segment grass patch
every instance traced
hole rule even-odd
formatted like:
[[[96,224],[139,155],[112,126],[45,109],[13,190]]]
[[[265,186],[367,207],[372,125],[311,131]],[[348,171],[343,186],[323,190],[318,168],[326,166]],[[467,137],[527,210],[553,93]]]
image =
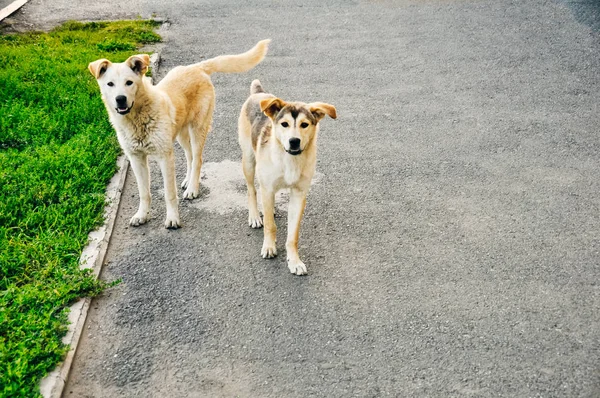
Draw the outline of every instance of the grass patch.
[[[107,183],[116,170],[116,159],[120,151],[115,135],[107,117],[96,82],[87,69],[88,63],[100,58],[107,58],[114,62],[123,61],[143,44],[157,42],[160,38],[154,31],[158,23],[152,21],[89,22],[68,22],[48,33],[32,33],[0,36],[0,397],[22,397],[39,396],[38,385],[40,380],[61,361],[68,348],[60,342],[66,331],[68,305],[78,298],[97,294],[106,286],[90,273],[79,269],[78,261],[89,232],[101,223],[105,203],[104,194]]]

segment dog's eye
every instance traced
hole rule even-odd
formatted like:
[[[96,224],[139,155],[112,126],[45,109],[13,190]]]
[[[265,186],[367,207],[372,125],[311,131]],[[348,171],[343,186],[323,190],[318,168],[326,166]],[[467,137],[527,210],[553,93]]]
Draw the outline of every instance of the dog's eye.
[[[281,125],[282,127],[286,128],[290,125],[286,122],[282,122]]]
[[[306,128],[310,125],[308,123],[304,122],[300,124],[301,128]]]
[[[113,87],[114,85],[114,83],[113,82],[109,82],[106,84],[110,87]]]
[[[131,86],[133,83],[133,81],[127,81],[126,84],[127,86]]]

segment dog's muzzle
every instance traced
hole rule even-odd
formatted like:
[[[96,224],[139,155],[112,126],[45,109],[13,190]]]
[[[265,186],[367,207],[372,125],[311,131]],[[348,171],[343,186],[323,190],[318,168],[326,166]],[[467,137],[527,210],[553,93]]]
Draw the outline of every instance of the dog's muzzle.
[[[288,142],[289,144],[289,148],[287,152],[292,155],[298,155],[302,153],[301,144],[301,139],[296,137],[291,137]]]
[[[131,110],[133,106],[133,102],[131,107],[127,107],[123,108],[119,107],[115,108],[118,114],[119,113],[121,115],[125,115],[129,113]]]
[[[297,156],[295,155],[299,155],[303,152],[302,149],[293,150],[289,149],[291,150],[286,150],[286,152],[292,155]]]

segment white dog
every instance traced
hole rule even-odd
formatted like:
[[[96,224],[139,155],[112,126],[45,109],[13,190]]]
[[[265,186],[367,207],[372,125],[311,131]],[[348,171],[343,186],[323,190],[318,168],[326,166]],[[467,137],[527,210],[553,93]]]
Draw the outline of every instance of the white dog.
[[[130,225],[138,226],[148,221],[151,202],[148,156],[156,156],[163,176],[166,207],[165,228],[180,228],[180,223],[175,175],[173,142],[176,138],[185,151],[187,163],[187,172],[181,188],[186,189],[183,195],[185,199],[192,199],[198,196],[204,143],[211,125],[215,99],[214,87],[209,76],[213,72],[235,73],[248,71],[261,62],[267,53],[269,40],[263,40],[245,54],[221,56],[188,66],[179,66],[170,71],[159,84],[153,86],[149,78],[145,77],[149,64],[149,56],[145,54],[132,56],[122,63],[113,64],[108,59],[101,59],[89,64],[89,70],[97,80],[111,122],[117,133],[119,143],[129,159],[137,181],[140,198],[139,210],[130,220]]]
[[[301,261],[298,252],[298,242],[300,226],[305,207],[307,194],[315,171],[316,161],[316,145],[320,119],[327,115],[334,119],[337,117],[335,107],[325,103],[316,103],[286,102],[270,94],[265,93],[259,81],[255,79],[251,86],[251,95],[243,105],[238,124],[239,140],[243,156],[243,169],[247,184],[249,211],[249,225],[253,228],[260,228],[262,224],[257,204],[254,178],[256,173],[260,184],[264,216],[264,240],[261,252],[262,258],[271,258],[277,256],[276,241],[276,227],[274,217],[274,201],[276,192],[285,188],[290,188],[290,197],[288,213],[288,230],[286,246],[288,266],[291,273],[302,276],[307,273],[306,265]]]

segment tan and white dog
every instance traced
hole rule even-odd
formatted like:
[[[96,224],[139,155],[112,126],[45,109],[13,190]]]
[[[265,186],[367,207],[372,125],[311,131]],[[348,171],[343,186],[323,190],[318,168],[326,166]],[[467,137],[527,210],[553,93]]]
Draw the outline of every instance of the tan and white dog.
[[[262,61],[267,52],[269,40],[263,40],[244,54],[219,56],[199,63],[173,68],[157,86],[152,85],[150,78],[145,77],[150,61],[147,54],[134,55],[122,63],[112,63],[106,59],[101,59],[89,64],[89,70],[97,80],[111,122],[117,133],[119,143],[129,159],[136,178],[140,197],[139,209],[130,221],[130,225],[138,226],[148,221],[151,202],[148,156],[156,156],[163,176],[166,207],[165,228],[180,228],[173,145],[176,138],[184,149],[187,162],[186,176],[181,187],[185,189],[183,196],[186,200],[196,198],[199,194],[203,147],[211,125],[215,99],[215,92],[209,75],[215,72],[236,73],[248,71]]]
[[[304,211],[307,196],[315,170],[316,162],[316,146],[320,120],[326,115],[336,119],[336,110],[334,106],[324,103],[316,103],[286,102],[265,92],[258,80],[253,80],[251,87],[251,95],[243,105],[238,123],[239,141],[243,155],[242,163],[248,191],[249,225],[253,228],[261,228],[262,222],[258,208],[254,181],[256,173],[260,184],[264,218],[264,240],[261,252],[262,258],[271,258],[277,256],[276,241],[276,227],[274,217],[274,206],[275,194],[281,189],[290,188],[290,195],[288,213],[288,231],[286,245],[288,267],[291,273],[302,276],[307,273],[306,265],[301,261],[298,252],[298,242],[300,226]]]

